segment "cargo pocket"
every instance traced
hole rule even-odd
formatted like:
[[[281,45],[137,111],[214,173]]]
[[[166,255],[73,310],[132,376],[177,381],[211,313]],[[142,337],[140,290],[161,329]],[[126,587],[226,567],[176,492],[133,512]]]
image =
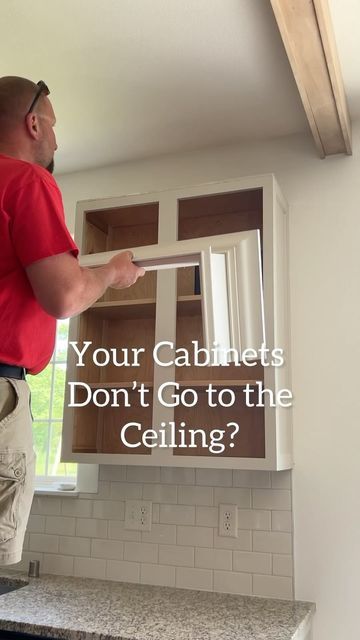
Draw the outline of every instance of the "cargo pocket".
[[[14,537],[17,529],[19,501],[24,482],[26,466],[25,453],[4,451],[0,453],[0,543],[6,542]]]
[[[2,378],[0,381],[0,425],[4,424],[12,417],[16,414],[18,408],[19,402],[18,392],[16,386],[6,378]]]

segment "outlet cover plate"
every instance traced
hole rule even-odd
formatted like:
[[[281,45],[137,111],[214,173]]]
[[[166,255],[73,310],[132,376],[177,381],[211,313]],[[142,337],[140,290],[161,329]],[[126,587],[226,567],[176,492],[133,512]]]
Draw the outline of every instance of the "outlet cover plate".
[[[238,538],[238,510],[237,505],[233,504],[219,504],[219,536]]]
[[[136,500],[125,500],[125,524],[124,528],[130,530],[147,531],[151,531],[152,513],[152,501]]]

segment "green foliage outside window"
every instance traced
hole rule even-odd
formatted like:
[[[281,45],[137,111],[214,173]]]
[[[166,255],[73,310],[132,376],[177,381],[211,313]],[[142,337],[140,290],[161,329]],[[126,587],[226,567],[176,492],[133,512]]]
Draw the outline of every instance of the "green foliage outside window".
[[[66,370],[66,362],[68,335],[68,320],[58,320],[55,352],[48,366],[39,374],[35,376],[28,376],[27,380],[30,386],[32,400],[31,405],[34,420],[33,424],[34,446],[37,457],[36,476],[65,476],[76,477],[77,463],[60,463],[60,457],[62,424]]]

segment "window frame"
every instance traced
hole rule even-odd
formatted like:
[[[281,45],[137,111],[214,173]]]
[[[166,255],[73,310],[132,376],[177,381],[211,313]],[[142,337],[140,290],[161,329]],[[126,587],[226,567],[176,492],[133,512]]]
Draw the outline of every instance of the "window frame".
[[[35,476],[35,494],[74,496],[81,492],[88,493],[96,493],[98,489],[98,477],[99,465],[95,464],[90,465],[86,464],[77,463],[77,472],[75,476],[57,475],[52,475],[48,474]],[[62,358],[57,359],[58,338],[59,326],[57,322],[55,346],[54,351],[47,367],[51,366],[50,382],[49,413],[47,419],[37,418],[33,417],[33,428],[36,423],[47,423],[48,427],[48,431],[46,455],[46,467],[48,471],[52,431],[52,424],[60,424],[62,433],[63,417],[63,411],[61,418],[52,418],[53,410],[55,383],[56,365],[64,365],[66,372],[67,358],[67,354]],[[61,435],[60,442],[60,462],[61,460]],[[65,400],[65,384],[64,386],[64,402]],[[75,463],[69,460],[70,465]],[[68,332],[66,339],[68,343]]]

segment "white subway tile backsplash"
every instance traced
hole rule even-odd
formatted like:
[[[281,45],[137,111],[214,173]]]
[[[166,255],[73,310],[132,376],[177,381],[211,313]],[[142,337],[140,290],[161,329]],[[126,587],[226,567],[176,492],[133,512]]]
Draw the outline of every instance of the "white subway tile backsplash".
[[[142,484],[131,483],[121,482],[111,482],[110,487],[110,499],[113,500],[138,499],[142,499]]]
[[[59,555],[55,554],[44,554],[42,565],[42,572],[58,575],[68,576],[73,574],[74,558],[70,556]]]
[[[95,496],[98,500],[103,499],[109,499],[110,497],[110,481],[99,481],[98,486],[98,490],[97,494],[91,493],[80,493],[79,495],[79,499],[82,499],[93,500]]]
[[[141,541],[141,531],[134,531],[125,529],[125,525],[124,521],[109,520],[108,527],[108,538],[111,539],[121,540],[128,541]]]
[[[129,561],[133,561],[149,563],[156,563],[158,560],[158,545],[149,543],[129,542],[125,542],[124,553],[124,559]]]
[[[111,485],[110,481],[100,481],[98,484],[98,492],[96,497],[99,499],[110,499],[110,489]],[[90,494],[92,498],[94,498],[94,494]]]
[[[139,482],[144,483],[160,483],[160,467],[130,466],[126,466],[126,478],[127,482],[131,482],[135,483]]]
[[[197,547],[213,547],[214,539],[213,530],[212,528],[195,526],[177,526],[177,544],[181,545],[185,545]]]
[[[203,590],[207,590],[211,591],[213,587],[213,571],[204,569],[189,568],[181,567],[176,567],[176,588],[183,588]]]
[[[252,574],[238,573],[227,571],[214,571],[214,591],[245,595],[250,595],[252,592]]]
[[[271,488],[270,472],[264,471],[255,471],[237,470],[233,470],[233,486],[236,487],[259,488]]]
[[[64,536],[60,536],[59,541],[59,553],[66,555],[79,556],[90,556],[90,552],[91,544],[89,538],[80,537]]]
[[[93,518],[108,519],[114,519],[124,520],[125,514],[125,501],[119,500],[94,500],[92,514]]]
[[[107,560],[106,567],[106,578],[110,580],[114,580],[118,581],[127,582],[140,583],[140,564],[135,562],[122,561],[112,560]]]
[[[253,531],[253,550],[258,551],[274,553],[279,553],[290,554],[292,550],[292,541],[290,533],[278,532],[271,532]]]
[[[110,559],[122,560],[124,556],[124,542],[116,540],[98,539],[91,539],[91,557],[103,558]]]
[[[216,487],[214,490],[214,505],[217,506],[220,504],[237,504],[239,508],[250,508],[251,504],[251,490],[247,488],[220,488]]]
[[[31,509],[31,514],[48,515],[60,515],[61,509],[61,498],[57,496],[34,496]]]
[[[286,470],[284,471],[275,471],[271,472],[271,485],[273,489],[291,489],[291,471]]]
[[[272,558],[271,554],[253,552],[233,551],[233,567],[234,571],[244,572],[248,573],[271,574],[272,572]]]
[[[241,550],[250,551],[252,547],[251,531],[243,530],[238,530],[238,537],[236,538],[221,536],[218,535],[218,531],[216,529],[214,537],[214,547],[217,548],[237,550]]]
[[[291,555],[279,555],[273,554],[273,575],[286,576],[292,577],[293,573],[293,560]]]
[[[160,505],[157,503],[153,503],[152,506],[152,522],[155,523],[159,523],[160,519]]]
[[[293,587],[291,578],[286,577],[263,575],[253,575],[253,594],[258,596],[285,599],[293,599]]]
[[[196,506],[196,517],[195,524],[201,526],[218,527],[219,513],[218,507]]]
[[[76,530],[75,532],[76,536],[87,536],[90,538],[106,538],[108,535],[108,524],[107,520],[98,519],[92,518],[77,518],[76,523]]]
[[[142,532],[141,537],[142,542],[147,542],[167,544],[176,544],[176,525],[160,524],[152,524],[151,531],[147,532],[147,531]]]
[[[84,577],[101,579],[105,579],[106,569],[106,563],[105,559],[76,557],[74,559],[74,576],[80,577]]]
[[[150,484],[148,485],[144,485],[142,498],[145,500],[149,500],[158,503],[177,504],[177,485],[161,484]]]
[[[30,560],[39,560],[40,564],[40,571],[43,565],[43,559],[44,553],[33,551],[35,550],[29,551],[23,550],[22,557],[20,562],[13,565],[12,564],[12,568],[16,571],[27,572],[29,567]]]
[[[207,590],[282,598],[292,598],[292,543],[291,472],[259,472],[238,470],[117,466],[101,465],[98,494],[83,493],[77,498],[35,496],[26,534],[22,561],[13,569],[27,571],[30,558],[42,560],[41,570],[52,573]],[[124,525],[125,503],[126,499],[142,499],[152,501],[152,528],[147,532],[127,530]],[[218,516],[219,504],[236,504],[238,508],[238,538],[218,536]]]
[[[271,528],[271,511],[260,510],[252,509],[238,509],[238,529],[247,529],[270,530]]]
[[[90,517],[92,512],[92,501],[88,500],[75,498],[71,500],[69,499],[62,499],[61,504],[61,514],[64,516]]]
[[[185,546],[175,545],[159,545],[159,563],[167,565],[182,566],[194,567],[194,548]]]
[[[45,531],[45,526],[46,516],[42,515],[30,514],[27,526],[27,530],[28,532],[37,533],[41,533]]]
[[[252,507],[255,509],[291,510],[291,494],[289,490],[264,489],[252,489]]]
[[[150,584],[163,586],[174,587],[175,585],[175,567],[169,566],[163,566],[160,564],[141,564],[140,575],[140,582],[144,584]]]
[[[292,511],[271,511],[271,521],[272,525],[271,527],[273,531],[277,531],[292,532]]]
[[[186,524],[190,525],[195,524],[195,506],[176,505],[172,505],[160,504],[160,522],[167,524]]]
[[[45,524],[45,532],[50,533],[62,535],[75,535],[76,521],[75,517],[53,516],[47,516]]]
[[[196,469],[196,484],[201,485],[217,487],[232,487],[232,470],[222,469]]]
[[[29,551],[50,552],[57,553],[59,545],[59,536],[55,535],[44,534],[38,533],[31,533],[29,539]]]
[[[195,469],[191,468],[169,467],[164,467],[160,469],[160,477],[162,483],[179,484],[186,484],[195,485]]]
[[[213,487],[193,486],[179,486],[178,491],[178,504],[213,506]]]
[[[99,480],[102,481],[118,481],[118,482],[126,480],[126,467],[118,465],[100,465],[99,472]]]
[[[228,550],[200,548],[195,548],[195,567],[207,569],[230,570],[232,569],[232,552]]]

